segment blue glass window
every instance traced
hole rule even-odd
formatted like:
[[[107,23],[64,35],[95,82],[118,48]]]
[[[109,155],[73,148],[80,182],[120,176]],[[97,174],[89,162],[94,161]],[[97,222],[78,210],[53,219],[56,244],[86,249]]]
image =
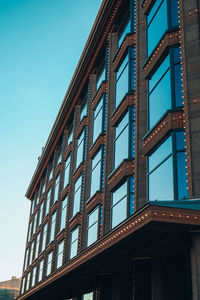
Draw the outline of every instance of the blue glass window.
[[[30,277],[31,273],[30,272],[27,274],[26,287],[26,292],[29,288],[30,284]]]
[[[116,74],[116,90],[115,103],[115,107],[117,108],[128,92],[135,89],[135,47],[130,47],[126,56],[119,67]]]
[[[85,159],[85,155],[86,139],[86,128],[85,126],[82,132],[78,138],[77,143],[77,153],[76,168],[80,165],[80,163],[84,161]]]
[[[47,233],[47,224],[48,226],[47,222],[44,226],[43,230],[42,245],[41,251],[44,251],[46,245]]]
[[[50,205],[51,195],[51,187],[48,191],[46,198],[46,208],[44,216],[46,216],[49,212]]]
[[[71,237],[70,252],[70,259],[77,255],[78,249],[78,241],[79,231],[79,227],[76,227],[71,233]]]
[[[119,48],[125,38],[127,34],[131,32],[131,23],[129,19],[127,24],[126,22],[125,25],[126,26],[124,26],[119,34],[118,39],[118,46]]]
[[[39,218],[38,225],[39,227],[41,223],[43,218],[42,219],[43,216],[44,202],[43,200],[42,203],[40,205],[39,214]]]
[[[83,118],[83,117],[87,115],[87,102],[85,99],[85,102],[81,108],[80,115],[80,122]]]
[[[60,227],[60,231],[61,231],[65,228],[66,220],[67,208],[68,196],[67,196],[62,200],[61,205],[61,214]]]
[[[114,167],[115,169],[121,164],[124,159],[130,159],[134,157],[135,153],[135,108],[131,107],[127,113],[125,115],[117,126],[115,130],[115,158]]]
[[[177,131],[172,133],[172,135],[167,138],[148,158],[148,165],[149,171],[148,175],[149,195],[149,201],[161,200],[179,200],[184,199],[188,197],[187,186],[185,154],[185,144],[184,131]]]
[[[87,246],[91,245],[93,243],[97,240],[98,236],[98,232],[99,216],[99,207],[97,207],[89,214],[88,219],[88,229],[87,242]]]
[[[104,147],[102,147],[97,153],[92,160],[91,173],[91,182],[90,193],[90,197],[91,197],[97,192],[95,191],[102,190],[103,188],[103,182],[102,178],[104,175],[104,168],[103,170],[104,163],[103,165],[104,157]]]
[[[36,280],[36,275],[37,267],[35,266],[32,271],[32,275],[31,286],[32,288],[35,284]]]
[[[111,227],[113,228],[123,221],[130,215],[134,212],[134,178],[130,177],[119,187],[112,193],[112,204],[111,208],[112,214],[112,222]]]
[[[43,276],[44,261],[44,259],[42,259],[39,264],[39,268],[38,281],[39,282],[42,280]]]
[[[159,67],[154,73],[149,81],[148,110],[149,108],[149,129],[151,129],[163,116],[168,110],[175,108],[181,107],[183,106],[182,99],[183,95],[182,86],[182,76],[180,54],[180,47],[170,48],[170,53],[164,60]],[[170,61],[172,62],[170,65]]]
[[[79,212],[81,210],[81,206],[82,202],[81,204],[82,194],[82,174],[77,180],[75,183],[74,188],[74,199],[73,208],[73,212],[72,216],[76,216],[74,215]]]
[[[104,94],[99,101],[96,107],[95,108],[93,118],[93,144],[99,136],[99,135],[105,131],[106,123],[106,95]]]
[[[147,17],[147,52],[148,58],[152,52],[160,41],[166,30],[170,29],[175,26],[175,27],[179,25],[178,16],[178,0],[156,0],[149,13]],[[168,10],[170,15],[168,19]]]
[[[70,177],[70,173],[71,159],[71,152],[70,154],[65,161],[65,165],[64,178],[64,183],[63,188],[64,188],[68,185]]]
[[[58,244],[57,253],[57,261],[56,268],[60,268],[63,264],[63,260],[64,248],[64,240],[63,240]]]
[[[36,242],[35,251],[34,258],[37,258],[39,253],[40,238],[41,234],[40,232],[39,232],[36,238]]]
[[[73,132],[71,128],[68,133],[67,146],[69,146],[73,139]]]
[[[106,72],[105,63],[104,63],[100,71],[97,76],[96,90],[98,90],[100,87],[102,83],[102,82],[106,80]]]

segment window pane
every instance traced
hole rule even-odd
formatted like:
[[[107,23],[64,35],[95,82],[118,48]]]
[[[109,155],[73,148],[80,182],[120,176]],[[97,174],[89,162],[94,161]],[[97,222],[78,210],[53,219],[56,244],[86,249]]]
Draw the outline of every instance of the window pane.
[[[129,122],[129,115],[127,112],[125,115],[118,125],[117,125],[115,133],[115,135],[117,138]]]
[[[151,91],[155,86],[167,70],[170,66],[170,56],[168,55],[161,64],[152,76],[150,80],[149,81],[149,94]]]
[[[177,26],[179,25],[179,21],[178,6],[178,0],[170,0],[171,10],[171,26]]]
[[[86,103],[82,106],[80,116],[80,122],[83,118],[83,117],[87,115],[87,103]]]
[[[129,80],[128,71],[128,65],[127,63],[125,70],[124,68],[123,72],[116,83],[116,101],[115,106],[118,107],[118,106],[121,102],[128,91],[128,78]]]
[[[100,73],[101,74],[98,74],[97,82],[96,89],[98,90],[101,84],[106,78],[106,74],[105,65],[104,67]]]
[[[77,255],[78,241],[75,241],[71,246],[70,258],[72,258]]]
[[[172,154],[172,137],[170,136],[153,152],[149,158],[149,172],[150,172],[166,158],[171,154]]]
[[[93,143],[95,142],[97,138],[100,134],[102,131],[102,122],[103,114],[103,110],[102,107],[100,111],[94,120],[93,129]]]
[[[113,228],[124,220],[126,219],[127,213],[127,197],[126,197],[123,199],[115,205],[112,209],[112,228]]]
[[[183,94],[182,79],[182,75],[181,64],[179,64],[174,66],[174,74],[175,90],[175,103],[176,107],[183,106]]]
[[[72,231],[72,239],[71,237],[72,242],[73,242],[78,239],[78,228],[76,228],[76,229]]]
[[[187,183],[186,166],[186,156],[185,152],[178,152],[177,155],[177,176],[178,194],[178,200],[186,199],[188,198]]]
[[[88,217],[88,227],[92,226],[96,221],[97,223],[99,211],[99,207],[98,207],[91,213],[90,214]]]
[[[96,191],[100,189],[100,183],[101,163],[99,162],[97,166],[92,170],[91,177],[91,191],[90,196],[92,197],[96,192]]]
[[[128,136],[129,138],[128,132],[129,134],[128,125],[125,129],[117,139],[115,142],[115,169],[123,160],[128,158]]]
[[[127,192],[127,182],[126,182],[120,186],[114,193],[113,191],[113,205],[114,205],[125,196],[126,196]]]
[[[171,93],[170,76],[170,72],[168,71],[155,88],[151,93],[149,96],[149,125],[150,129],[153,127],[164,114],[167,110],[171,108]]]
[[[167,17],[167,2],[168,1],[164,0],[155,16],[151,22],[147,30],[148,38],[148,56],[149,56],[156,46],[166,30],[167,30],[168,26]]]
[[[162,1],[163,0],[159,0],[155,1],[155,2],[149,13],[149,15],[147,17],[148,24],[149,24],[155,14],[158,9],[158,8],[160,5]]]
[[[172,156],[170,156],[167,160],[156,169],[149,175],[149,201],[153,201],[158,200],[158,201],[167,200],[174,200],[174,191],[173,184],[174,180],[173,177],[173,173]]]
[[[176,134],[176,149],[177,151],[181,150],[185,151],[185,135],[183,130],[181,131],[177,131]]]
[[[91,226],[88,230],[88,242],[87,244],[88,246],[95,242],[97,240],[98,228],[98,222],[95,223],[95,224]]]
[[[118,42],[118,46],[119,48],[124,39],[127,34],[130,33],[130,19],[128,22],[124,27],[122,31],[119,35]]]
[[[69,182],[70,167],[71,157],[71,155],[68,155],[70,156],[66,159],[65,164],[65,169],[64,180],[64,184],[63,188],[67,187],[66,186]]]

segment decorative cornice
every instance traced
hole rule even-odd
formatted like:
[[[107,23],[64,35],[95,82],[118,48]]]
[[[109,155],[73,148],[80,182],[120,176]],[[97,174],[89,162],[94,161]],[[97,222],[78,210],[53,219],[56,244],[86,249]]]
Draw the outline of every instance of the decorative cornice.
[[[127,109],[130,106],[134,106],[136,101],[136,98],[135,93],[133,94],[127,94],[123,100],[114,112],[112,116],[112,126],[115,126],[118,121]]]
[[[101,191],[97,191],[92,198],[90,198],[88,202],[86,204],[86,212],[87,214],[92,210],[99,204],[102,204],[103,202],[103,192]]]
[[[180,31],[178,30],[171,32],[166,32],[162,39],[158,45],[152,53],[148,59],[145,63],[144,67],[145,73],[145,77],[148,78],[154,69],[156,65],[159,61],[161,57],[168,47],[180,43]]]
[[[117,52],[113,60],[114,68],[114,72],[117,69],[122,59],[127,51],[128,47],[131,46],[135,45],[136,43],[136,34],[134,33],[132,34],[130,34],[126,35],[126,36],[120,47]]]
[[[184,126],[184,113],[182,109],[181,111],[169,112],[166,114],[156,126],[156,127],[151,130],[145,137],[143,142],[144,150],[144,155],[145,155],[153,149],[158,142],[164,138],[169,131],[176,129],[183,128]]]
[[[20,297],[19,296],[19,300],[24,299],[36,292],[42,288],[55,281],[89,260],[94,257],[103,252],[107,249],[118,243],[125,238],[130,235],[139,230],[139,229],[152,222],[160,224],[160,222],[165,223],[170,223],[186,225],[196,226],[200,227],[200,211],[196,210],[192,210],[172,207],[165,207],[154,205],[147,204],[143,209],[134,214],[126,220],[111,231],[105,236],[101,238],[95,243],[84,251],[71,260],[58,271],[51,275],[51,277],[45,280],[37,286]]]
[[[124,160],[121,165],[109,176],[108,183],[108,187],[109,191],[112,191],[116,185],[118,185],[124,178],[135,174],[135,160]]]

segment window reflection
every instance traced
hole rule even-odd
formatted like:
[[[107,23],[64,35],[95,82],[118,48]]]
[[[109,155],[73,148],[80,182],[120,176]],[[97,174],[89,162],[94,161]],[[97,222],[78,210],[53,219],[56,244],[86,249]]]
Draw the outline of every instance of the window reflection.
[[[98,234],[98,227],[99,211],[99,207],[97,207],[89,214],[88,219],[88,231],[87,242],[87,246],[91,245],[93,243],[97,240]]]

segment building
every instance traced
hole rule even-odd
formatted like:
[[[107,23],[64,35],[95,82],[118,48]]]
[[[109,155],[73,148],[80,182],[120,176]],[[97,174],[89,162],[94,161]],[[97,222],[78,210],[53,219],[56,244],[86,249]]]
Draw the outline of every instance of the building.
[[[25,196],[32,201],[23,269],[20,300],[27,299],[120,300],[124,299],[145,300],[177,300],[200,299],[200,127],[200,86],[199,82],[200,48],[199,30],[200,26],[199,0],[147,0],[143,1],[125,0],[105,0],[102,4],[52,129]]]
[[[13,276],[11,280],[0,282],[0,300],[12,300],[17,299],[18,295],[19,297],[20,288],[21,278],[16,278],[18,277]]]

